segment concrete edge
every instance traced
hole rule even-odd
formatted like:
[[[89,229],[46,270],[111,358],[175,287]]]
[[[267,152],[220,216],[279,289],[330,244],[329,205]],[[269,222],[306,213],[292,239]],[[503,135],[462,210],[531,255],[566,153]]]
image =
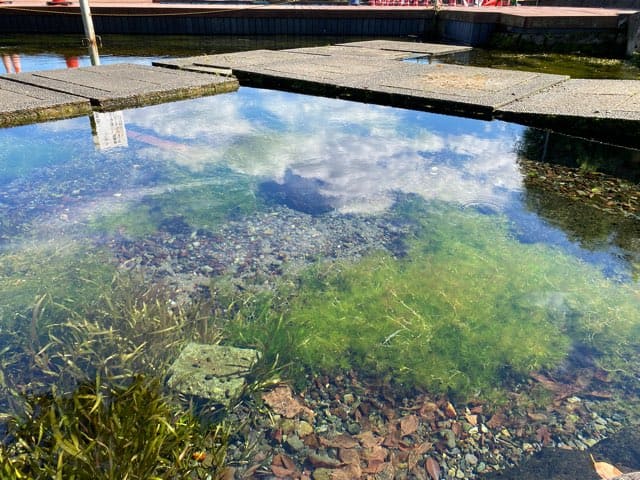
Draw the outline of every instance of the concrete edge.
[[[0,114],[0,128],[14,127],[24,125],[65,119],[83,116],[90,115],[93,111],[89,101],[78,97],[80,101],[67,104],[62,107],[59,105],[18,111],[4,114]]]
[[[640,122],[633,120],[565,115],[559,115],[502,111],[498,109],[495,113],[495,119],[515,123],[543,130],[547,130],[587,140],[636,149],[640,149]]]

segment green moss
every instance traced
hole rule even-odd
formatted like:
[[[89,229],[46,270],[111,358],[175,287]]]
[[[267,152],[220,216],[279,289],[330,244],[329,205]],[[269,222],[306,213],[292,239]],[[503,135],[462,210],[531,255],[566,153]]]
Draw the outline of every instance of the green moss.
[[[293,362],[318,372],[332,372],[352,368],[436,392],[449,392],[465,396],[486,394],[532,371],[557,366],[567,355],[573,343],[586,344],[600,351],[602,364],[615,363],[620,357],[620,349],[630,349],[639,331],[640,300],[631,288],[609,282],[594,268],[547,246],[522,244],[511,237],[506,219],[442,205],[430,206],[418,201],[404,203],[402,215],[415,223],[418,233],[410,242],[410,252],[407,258],[399,260],[379,252],[357,262],[342,262],[320,265],[301,278],[299,289],[290,299],[283,315],[288,328],[264,332],[261,337],[277,343],[276,336],[288,335],[286,355]]]

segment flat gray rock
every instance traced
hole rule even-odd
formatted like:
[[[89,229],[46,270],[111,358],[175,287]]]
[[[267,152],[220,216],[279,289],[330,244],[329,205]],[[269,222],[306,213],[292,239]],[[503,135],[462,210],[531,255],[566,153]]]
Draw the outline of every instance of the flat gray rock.
[[[42,121],[66,118],[88,114],[91,110],[90,102],[84,98],[16,82],[8,79],[17,75],[5,75],[0,77],[0,127],[17,125]]]
[[[338,45],[353,48],[364,48],[374,50],[382,50],[395,51],[416,54],[416,53],[435,56],[438,55],[444,55],[461,52],[468,51],[473,47],[464,46],[428,43],[409,42],[386,40],[372,40],[370,41],[363,41],[338,44]]]
[[[171,388],[183,394],[207,399],[217,404],[227,406],[241,395],[246,382],[245,378],[260,356],[256,350],[226,346],[188,343],[169,370],[170,375],[167,385]]]

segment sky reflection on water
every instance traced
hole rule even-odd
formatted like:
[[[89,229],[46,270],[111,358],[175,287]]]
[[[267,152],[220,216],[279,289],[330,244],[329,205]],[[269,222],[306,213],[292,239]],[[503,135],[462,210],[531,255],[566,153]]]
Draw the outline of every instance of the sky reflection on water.
[[[525,201],[526,192],[516,150],[526,127],[497,121],[489,122],[358,103],[243,87],[235,93],[123,111],[128,146],[101,151],[94,148],[89,131],[89,120],[85,117],[0,131],[6,149],[1,155],[0,179],[7,185],[17,178],[31,177],[31,186],[40,181],[63,181],[54,171],[69,162],[63,184],[85,183],[94,196],[90,205],[83,204],[84,216],[92,209],[112,208],[117,203],[140,197],[139,190],[168,181],[164,179],[143,179],[135,163],[168,164],[195,178],[209,178],[216,169],[225,168],[259,182],[282,184],[287,180],[310,180],[323,200],[339,213],[375,215],[388,211],[399,194],[415,194],[425,199],[450,202],[487,213],[508,215],[521,241],[552,243],[580,258],[600,265],[609,276],[630,279],[628,259],[637,256],[637,252],[626,252],[612,241],[586,248],[547,219],[530,210]],[[116,166],[111,191],[101,191],[108,186],[90,177],[109,175],[110,165]],[[94,160],[94,166],[78,174],[74,165],[83,157]],[[41,167],[51,168],[47,178]],[[101,206],[101,194],[109,207]],[[123,196],[113,198],[114,191]]]

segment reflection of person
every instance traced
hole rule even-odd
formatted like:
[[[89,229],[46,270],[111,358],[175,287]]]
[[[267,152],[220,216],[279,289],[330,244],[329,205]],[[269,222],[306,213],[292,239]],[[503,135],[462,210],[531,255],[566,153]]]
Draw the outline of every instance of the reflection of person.
[[[2,58],[5,69],[7,73],[19,73],[21,70],[21,63],[20,58],[18,54],[2,54]]]

